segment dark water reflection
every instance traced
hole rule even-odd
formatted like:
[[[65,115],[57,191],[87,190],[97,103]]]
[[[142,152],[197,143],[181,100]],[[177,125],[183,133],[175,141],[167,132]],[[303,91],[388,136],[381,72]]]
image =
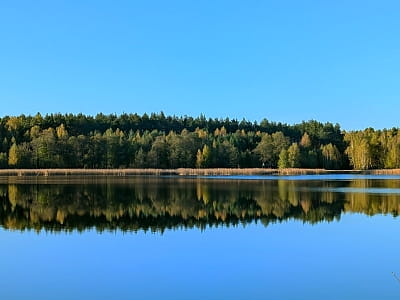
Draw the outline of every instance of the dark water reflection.
[[[240,180],[196,178],[114,177],[70,177],[36,178],[6,177],[0,179],[0,224],[4,229],[21,230],[29,229],[55,231],[83,231],[94,227],[97,231],[111,230],[134,231],[143,230],[162,232],[170,228],[204,228],[223,225],[227,226],[245,223],[260,222],[266,226],[271,223],[294,219],[313,224],[318,222],[339,220],[343,213],[360,213],[368,215],[387,214],[397,216],[400,208],[400,179],[350,178],[338,180],[332,177],[323,180],[313,177],[308,180],[291,180],[285,179],[267,180]]]

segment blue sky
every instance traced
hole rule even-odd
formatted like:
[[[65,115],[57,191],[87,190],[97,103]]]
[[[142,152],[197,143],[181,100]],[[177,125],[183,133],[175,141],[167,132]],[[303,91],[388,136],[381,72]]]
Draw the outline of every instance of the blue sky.
[[[197,116],[202,113],[209,117],[227,117],[259,121],[263,118],[290,123],[313,119],[340,123],[344,129],[399,127],[400,22],[398,15],[400,3],[395,1],[175,1],[0,1],[0,116],[9,115],[61,112],[84,113],[88,114],[134,112],[138,113],[163,111],[168,114]]]

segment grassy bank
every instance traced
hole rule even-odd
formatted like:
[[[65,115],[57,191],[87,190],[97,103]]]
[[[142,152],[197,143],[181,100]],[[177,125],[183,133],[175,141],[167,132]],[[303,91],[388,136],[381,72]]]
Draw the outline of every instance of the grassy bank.
[[[190,169],[192,168],[181,168],[177,169],[0,169],[0,176],[60,176],[73,175],[77,176],[82,175],[98,175],[119,176],[142,175],[169,175],[192,176],[205,176],[238,175],[297,175],[320,174],[336,174],[340,173],[363,174],[386,174],[391,175],[396,174],[400,174],[400,169],[382,170],[369,170],[365,171],[355,170],[336,170],[314,169],[304,169],[300,168],[280,169],[252,168],[245,169],[231,168]]]

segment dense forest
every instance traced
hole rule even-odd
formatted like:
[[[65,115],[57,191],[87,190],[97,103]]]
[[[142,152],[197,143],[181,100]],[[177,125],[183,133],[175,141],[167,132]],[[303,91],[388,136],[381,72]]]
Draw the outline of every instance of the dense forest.
[[[313,120],[294,125],[272,122],[265,119],[260,122],[239,121],[235,119],[208,119],[202,116],[196,118],[188,117],[166,116],[162,113],[147,115],[130,114],[112,115],[99,114],[94,117],[81,114],[51,114],[44,116],[38,113],[34,116],[5,116],[0,119],[0,168],[193,168],[250,168],[254,167],[277,168],[371,169],[378,168],[400,168],[400,136],[397,128],[386,130],[376,130],[369,128],[362,131],[343,131],[338,124],[324,123]]]

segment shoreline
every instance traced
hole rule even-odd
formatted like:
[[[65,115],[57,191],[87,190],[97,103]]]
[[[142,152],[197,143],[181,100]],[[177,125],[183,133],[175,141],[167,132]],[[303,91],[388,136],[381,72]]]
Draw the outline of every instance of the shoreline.
[[[249,168],[239,169],[241,168],[220,168],[198,169],[185,168],[171,169],[132,169],[129,168],[125,169],[0,169],[0,176],[67,176],[71,175],[80,176],[90,175],[117,176],[146,175],[163,176],[167,175],[178,176],[223,176],[246,175],[307,175],[330,174],[352,174],[375,175],[400,175],[400,169],[385,169],[363,170],[337,170],[315,169],[294,168],[286,169]]]

